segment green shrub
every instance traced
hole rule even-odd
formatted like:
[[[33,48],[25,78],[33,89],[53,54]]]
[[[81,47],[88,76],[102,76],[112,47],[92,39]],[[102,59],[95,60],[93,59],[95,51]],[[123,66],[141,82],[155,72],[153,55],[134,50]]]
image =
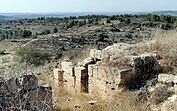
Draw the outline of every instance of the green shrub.
[[[98,35],[98,41],[99,41],[103,42],[105,38],[109,38],[107,34],[102,33]]]
[[[54,59],[56,60],[61,58],[63,54],[61,53],[63,52],[56,52],[54,55]]]
[[[26,47],[21,47],[16,50],[16,54],[18,57],[19,62],[22,62],[20,63],[24,62],[28,65],[32,65],[36,66],[43,65],[45,62],[50,60],[50,56],[49,54],[35,48],[30,46],[24,46]]]

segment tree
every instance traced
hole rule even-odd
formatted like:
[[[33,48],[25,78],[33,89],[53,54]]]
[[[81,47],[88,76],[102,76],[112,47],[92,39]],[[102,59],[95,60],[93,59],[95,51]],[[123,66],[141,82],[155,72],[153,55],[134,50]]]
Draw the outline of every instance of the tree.
[[[132,21],[128,18],[126,19],[125,20],[125,24],[130,24],[131,22]]]
[[[168,30],[173,28],[172,27],[171,24],[170,24],[166,22],[167,23],[163,23],[160,28],[164,30]]]
[[[46,35],[47,34],[50,34],[50,30],[48,29],[44,31]]]
[[[102,33],[98,35],[98,41],[104,42],[105,37],[106,38],[109,38],[108,35]]]
[[[21,30],[20,33],[20,37],[25,38],[26,38],[32,35],[32,32],[28,30]]]
[[[54,55],[54,59],[56,60],[61,58],[63,54],[61,53],[63,52],[56,52]]]
[[[58,31],[59,30],[55,27],[53,30],[54,33],[57,33]]]

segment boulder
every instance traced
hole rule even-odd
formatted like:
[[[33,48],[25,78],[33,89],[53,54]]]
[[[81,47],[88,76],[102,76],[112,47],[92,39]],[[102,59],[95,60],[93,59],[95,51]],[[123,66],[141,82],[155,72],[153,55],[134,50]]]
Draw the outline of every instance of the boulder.
[[[130,51],[129,51],[132,46],[132,45],[124,43],[119,43],[115,44],[111,45],[113,46],[109,46],[102,50],[102,55],[101,55],[104,62],[109,62],[107,61],[112,62],[113,62],[117,60],[118,59],[123,56],[131,54],[130,53]]]
[[[28,110],[32,110],[36,109],[37,110],[52,111],[52,89],[50,85],[42,83],[40,83],[37,89],[27,92],[26,91],[23,95],[24,101],[23,100],[24,105],[24,109]]]
[[[36,76],[33,74],[28,74],[30,75],[25,75],[21,76],[19,80],[20,82],[20,84],[23,90],[29,90],[37,88],[38,84],[38,80]]]
[[[11,93],[12,94],[17,93],[19,87],[19,83],[17,78],[11,77],[9,78],[5,78],[6,84],[7,84],[7,88],[10,94]]]
[[[70,74],[70,69],[73,65],[73,63],[71,62],[65,62],[65,61],[61,63],[62,70],[66,73]]]
[[[4,111],[9,110],[9,111],[13,110],[17,111],[20,110],[37,111],[35,110],[44,111],[52,111],[52,90],[51,86],[42,82],[39,82],[37,78],[36,78],[34,74],[29,74],[31,75],[24,75],[19,78],[19,79],[11,77],[12,78],[6,78],[0,77],[0,110]],[[19,82],[17,81],[18,79],[19,81]],[[21,104],[22,103],[24,104]],[[22,107],[19,107],[20,106]]]
[[[95,49],[91,49],[90,52],[90,57],[96,59],[102,59],[102,51],[100,50]]]

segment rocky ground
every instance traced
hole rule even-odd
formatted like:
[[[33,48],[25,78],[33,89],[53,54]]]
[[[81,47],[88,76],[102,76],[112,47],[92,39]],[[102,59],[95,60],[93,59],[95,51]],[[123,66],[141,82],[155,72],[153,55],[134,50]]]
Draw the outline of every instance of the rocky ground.
[[[51,34],[44,36],[39,36],[38,39],[37,39],[30,41],[30,45],[28,42],[28,45],[36,46],[35,47],[46,51],[51,53],[56,52],[56,51],[61,52],[65,55],[70,55],[70,58],[77,56],[77,54],[87,47],[93,48],[102,49],[114,43],[124,42],[125,43],[135,43],[143,40],[144,39],[148,39],[152,37],[155,32],[158,25],[152,26],[154,27],[146,26],[140,21],[136,21],[136,20],[130,24],[122,24],[117,21],[112,21],[112,23],[108,23],[104,24],[101,23],[105,21],[100,21],[98,25],[83,26],[76,29],[75,28],[71,28],[65,31],[60,32],[56,34]]]
[[[7,75],[11,76],[15,76],[30,72],[35,72],[34,75],[52,86],[52,90],[53,108],[60,111],[65,110],[81,110],[91,111],[96,110],[103,111],[107,110],[116,111],[127,111],[131,110],[138,111],[176,111],[176,79],[176,42],[176,31],[169,32],[161,31],[156,34],[157,28],[160,26],[158,22],[154,22],[152,26],[147,25],[151,22],[144,19],[139,19],[133,18],[130,23],[122,23],[118,20],[113,20],[108,24],[105,19],[101,19],[97,24],[93,24],[77,27],[72,27],[67,29],[63,29],[54,34],[42,35],[38,35],[37,38],[17,39],[11,39],[3,42],[6,47],[2,46],[0,47],[6,50],[6,55],[0,55],[0,74],[7,77]],[[114,93],[109,94],[106,100],[101,97],[99,93],[98,93],[93,96],[83,93],[75,93],[70,89],[58,87],[54,81],[53,76],[53,69],[60,64],[62,60],[69,61],[74,61],[74,65],[79,66],[83,65],[83,60],[88,57],[90,50],[85,49],[92,49],[93,47],[95,51],[99,50],[97,55],[99,56],[101,49],[104,53],[104,59],[102,59],[103,66],[110,66],[115,73],[121,66],[131,68],[131,71],[136,72],[134,77],[139,77],[138,81],[144,79],[138,85],[136,81],[131,81],[132,74],[128,80],[132,84],[128,84],[130,87],[122,89],[117,92],[113,87]],[[63,58],[60,59],[54,62],[48,63],[43,66],[35,67],[31,67],[26,64],[19,64],[17,60],[12,59],[15,55],[13,50],[20,46],[32,46],[50,54],[58,52],[62,53]],[[20,87],[16,87],[18,95],[20,96],[23,84],[19,84]],[[2,78],[3,83],[6,87],[6,79]],[[153,69],[157,64],[159,65],[158,70]],[[138,63],[135,66],[131,64],[132,59],[134,63]],[[33,89],[38,90],[39,86]],[[26,93],[21,96],[25,97]],[[148,64],[146,64],[146,60],[148,60]],[[143,69],[141,69],[142,63],[143,65]],[[3,84],[0,88],[4,88]],[[7,95],[3,97],[9,96],[4,93],[1,93]],[[98,56],[97,59],[101,59]],[[128,60],[127,57],[131,57]],[[76,57],[78,60],[74,60]],[[14,97],[11,94],[10,97]],[[101,69],[106,69],[106,67]],[[136,88],[131,88],[132,86]],[[145,73],[145,75],[141,75]]]

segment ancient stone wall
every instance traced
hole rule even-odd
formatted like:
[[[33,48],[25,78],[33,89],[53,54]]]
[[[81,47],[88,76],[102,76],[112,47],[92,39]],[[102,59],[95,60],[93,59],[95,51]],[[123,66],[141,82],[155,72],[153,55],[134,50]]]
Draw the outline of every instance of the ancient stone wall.
[[[135,88],[146,80],[151,78],[157,75],[158,73],[159,65],[157,59],[157,54],[151,53],[145,53],[141,55],[131,55],[128,51],[132,46],[133,45],[123,44],[115,44],[112,46],[110,46],[102,50],[91,49],[89,57],[75,65],[74,66],[72,62],[63,62],[61,63],[62,67],[60,68],[54,69],[54,79],[58,81],[59,83],[59,73],[63,72],[63,84],[68,88],[73,88],[74,90],[79,92],[90,93],[90,94],[95,93],[103,94],[108,93],[115,90],[119,90],[122,88]],[[122,66],[115,64],[119,64],[121,63],[117,62],[121,57],[121,60],[126,61]]]

